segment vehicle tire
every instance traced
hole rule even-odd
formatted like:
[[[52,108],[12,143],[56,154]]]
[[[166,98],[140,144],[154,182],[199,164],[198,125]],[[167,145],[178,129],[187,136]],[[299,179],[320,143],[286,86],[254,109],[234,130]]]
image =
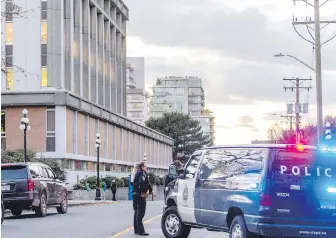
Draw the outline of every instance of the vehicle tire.
[[[68,201],[66,193],[63,193],[62,196],[62,203],[59,203],[61,204],[57,207],[56,208],[58,213],[61,214],[65,214],[67,212],[68,206]]]
[[[161,224],[161,228],[163,233],[166,238],[186,238],[190,235],[191,227],[189,226],[184,224],[181,219],[176,208],[177,207],[169,207],[164,213],[162,217]]]
[[[229,232],[229,238],[241,237],[242,238],[256,238],[261,236],[249,232],[247,229],[247,227],[243,216],[241,215],[239,215],[234,218],[231,224]]]
[[[4,207],[3,203],[1,203],[1,225],[3,223],[4,219],[4,213],[5,215]]]
[[[47,206],[46,193],[44,192],[43,191],[40,197],[40,202],[39,206],[35,207],[35,214],[39,217],[45,217],[47,213]]]
[[[15,216],[20,216],[21,215],[23,210],[22,207],[15,207],[11,208],[11,213]]]

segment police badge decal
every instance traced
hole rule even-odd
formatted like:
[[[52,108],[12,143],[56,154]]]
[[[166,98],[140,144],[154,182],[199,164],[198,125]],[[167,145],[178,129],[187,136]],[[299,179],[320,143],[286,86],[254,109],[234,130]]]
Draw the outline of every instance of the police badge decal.
[[[184,206],[187,206],[188,202],[188,187],[186,184],[185,187],[183,191],[183,198]]]

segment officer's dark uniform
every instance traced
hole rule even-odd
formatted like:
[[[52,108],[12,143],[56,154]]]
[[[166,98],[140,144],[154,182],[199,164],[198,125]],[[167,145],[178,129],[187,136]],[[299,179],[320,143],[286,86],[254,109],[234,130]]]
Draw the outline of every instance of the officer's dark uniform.
[[[146,193],[148,190],[151,195],[152,191],[152,188],[149,181],[149,178],[146,172],[142,170],[139,170],[136,174],[134,178],[133,187],[133,207],[135,212],[134,217],[134,230],[136,234],[141,235],[149,235],[145,233],[144,227],[142,219],[144,218],[146,209],[146,198],[143,197]]]

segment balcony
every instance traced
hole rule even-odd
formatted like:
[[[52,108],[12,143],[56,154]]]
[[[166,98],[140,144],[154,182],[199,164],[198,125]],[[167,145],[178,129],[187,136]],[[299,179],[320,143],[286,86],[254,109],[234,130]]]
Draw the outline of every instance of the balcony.
[[[129,77],[127,81],[127,84],[128,88],[132,89],[136,88],[136,84],[135,80],[131,77]]]

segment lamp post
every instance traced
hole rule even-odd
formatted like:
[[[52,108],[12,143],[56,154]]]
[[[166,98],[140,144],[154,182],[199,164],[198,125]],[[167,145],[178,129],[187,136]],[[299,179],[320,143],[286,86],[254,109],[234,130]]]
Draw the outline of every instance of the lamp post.
[[[101,200],[101,194],[100,185],[99,168],[99,149],[101,146],[100,134],[98,132],[96,135],[95,146],[97,153],[97,179],[96,192],[96,196],[95,200]]]
[[[24,161],[26,164],[27,160],[27,141],[26,139],[27,135],[27,131],[31,130],[30,129],[29,122],[28,116],[27,118],[28,112],[28,110],[27,109],[23,109],[22,112],[22,116],[21,120],[20,129],[23,130],[24,136]]]
[[[287,55],[285,55],[281,53],[277,54],[275,54],[274,57],[289,57],[294,59],[304,65],[310,69],[315,72],[316,70],[316,69],[302,61],[296,57],[291,55],[285,54]]]

